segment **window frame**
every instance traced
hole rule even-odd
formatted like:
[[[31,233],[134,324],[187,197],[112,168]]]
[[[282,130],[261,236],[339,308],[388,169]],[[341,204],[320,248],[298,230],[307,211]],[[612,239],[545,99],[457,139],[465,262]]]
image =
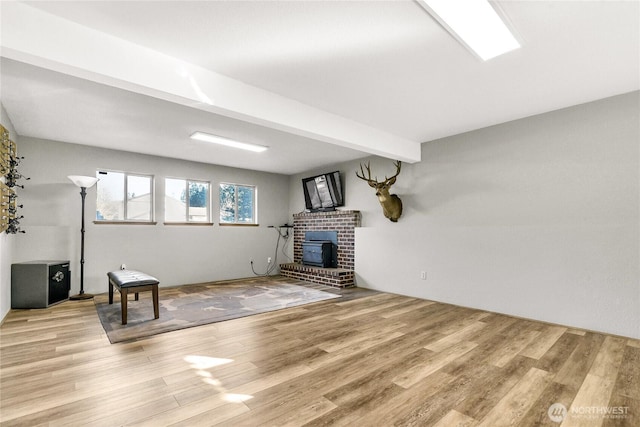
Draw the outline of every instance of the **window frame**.
[[[177,177],[165,177],[164,180],[165,187],[164,198],[164,225],[201,225],[208,226],[213,225],[212,218],[212,206],[211,181]],[[166,213],[166,186],[167,180],[179,180],[185,182],[186,201],[185,206],[184,219],[181,221],[175,221],[167,220]],[[195,221],[189,220],[189,206],[190,208],[188,193],[189,195],[189,188],[191,183],[206,184],[208,188],[206,204],[207,220],[205,221]]]
[[[100,180],[100,175],[104,173],[115,173],[122,174],[124,179],[123,187],[124,193],[123,202],[123,219],[98,219],[97,216],[98,211],[97,206],[98,190],[99,180],[96,187],[96,211],[93,223],[96,224],[117,224],[140,225],[154,225],[158,223],[155,220],[155,177],[153,174],[134,172],[120,171],[122,170],[104,169],[100,168],[96,170],[96,177]],[[150,182],[149,194],[150,198],[149,203],[149,220],[131,219],[127,219],[128,213],[128,176],[149,178]]]
[[[233,222],[224,222],[219,212],[219,226],[259,226],[258,219],[258,189],[257,185],[249,184],[242,184],[226,182],[220,182],[218,188],[219,191],[218,196],[218,202],[220,203],[221,188],[223,185],[234,186],[234,216],[235,218]],[[238,222],[238,187],[246,187],[252,189],[253,222]],[[218,211],[220,210],[220,205]]]

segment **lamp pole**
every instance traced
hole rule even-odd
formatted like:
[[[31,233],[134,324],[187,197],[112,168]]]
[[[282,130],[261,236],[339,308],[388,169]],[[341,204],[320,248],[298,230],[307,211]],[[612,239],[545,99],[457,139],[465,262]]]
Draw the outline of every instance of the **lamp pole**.
[[[92,299],[95,295],[84,293],[84,251],[85,229],[85,200],[87,192],[86,193],[87,188],[91,187],[97,183],[98,179],[93,177],[75,176],[69,176],[68,178],[81,189],[80,193],[82,202],[81,207],[81,244],[80,267],[80,293],[69,297],[70,300],[79,300]]]
[[[84,250],[85,228],[85,209],[86,187],[81,187],[81,191],[80,193],[82,201],[81,228],[81,247],[80,270],[80,290],[79,294],[70,297],[71,300],[78,300],[89,299],[93,298],[93,294],[86,294],[84,291]]]

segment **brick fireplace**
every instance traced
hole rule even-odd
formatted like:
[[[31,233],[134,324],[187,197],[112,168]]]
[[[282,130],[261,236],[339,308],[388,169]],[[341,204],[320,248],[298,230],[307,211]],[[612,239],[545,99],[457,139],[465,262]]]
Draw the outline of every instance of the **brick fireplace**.
[[[359,211],[348,210],[321,212],[310,213],[306,212],[294,214],[294,262],[280,265],[281,275],[307,281],[341,288],[355,286],[354,276],[355,232],[355,227],[359,227],[361,223],[361,216]],[[338,235],[337,242],[337,268],[328,268],[306,265],[302,264],[303,251],[302,244],[308,231],[336,231]]]

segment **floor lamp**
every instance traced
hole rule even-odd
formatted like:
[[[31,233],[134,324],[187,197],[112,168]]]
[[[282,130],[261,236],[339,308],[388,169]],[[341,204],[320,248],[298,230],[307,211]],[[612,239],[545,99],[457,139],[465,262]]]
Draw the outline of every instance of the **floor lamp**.
[[[84,246],[85,224],[85,205],[86,189],[92,187],[97,183],[98,179],[94,177],[72,175],[67,177],[77,186],[81,188],[82,210],[81,235],[81,247],[80,270],[80,293],[76,295],[69,297],[70,300],[84,300],[93,298],[93,294],[86,294],[84,291]]]

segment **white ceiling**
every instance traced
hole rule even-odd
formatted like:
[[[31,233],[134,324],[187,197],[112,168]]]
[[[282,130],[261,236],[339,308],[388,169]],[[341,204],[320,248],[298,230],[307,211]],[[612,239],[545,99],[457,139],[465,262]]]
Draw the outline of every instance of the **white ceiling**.
[[[319,124],[324,113],[340,116],[356,129],[369,128],[417,143],[610,96],[640,89],[640,1],[497,1],[523,48],[483,63],[454,40],[419,5],[411,1],[195,1],[191,2],[151,1],[36,1],[25,4],[66,20],[56,20],[58,27],[79,24],[295,101],[294,105],[313,107]],[[151,96],[137,82],[119,84],[66,71],[61,61],[40,60],[3,44],[1,76],[2,102],[18,134],[246,168],[291,174],[381,152],[379,141],[377,148],[350,144],[348,131],[342,138],[322,137],[332,132],[298,131],[262,120],[244,120],[245,115],[221,114],[168,97]],[[190,141],[187,136],[197,129],[271,146],[267,152],[247,154]],[[85,49],[85,56],[99,56],[102,52]],[[393,146],[382,154],[393,158]],[[44,41],[52,33],[36,35]]]

